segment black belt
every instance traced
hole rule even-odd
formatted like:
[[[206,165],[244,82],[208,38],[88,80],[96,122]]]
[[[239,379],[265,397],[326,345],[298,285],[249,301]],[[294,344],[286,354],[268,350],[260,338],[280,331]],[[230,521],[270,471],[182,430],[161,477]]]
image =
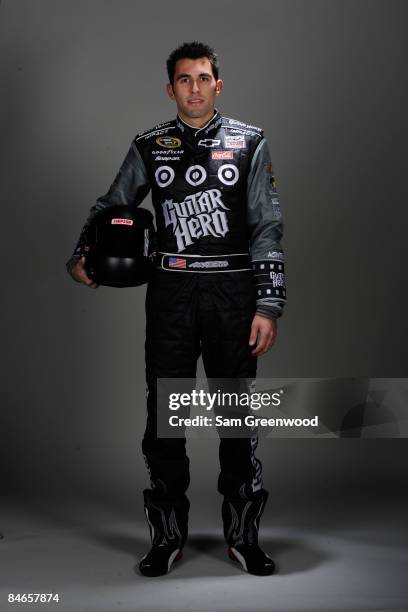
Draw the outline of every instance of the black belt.
[[[180,255],[176,254],[159,252],[156,259],[158,268],[170,271],[195,272],[202,273],[220,272],[243,271],[252,270],[249,254],[245,253],[209,256],[193,255]]]

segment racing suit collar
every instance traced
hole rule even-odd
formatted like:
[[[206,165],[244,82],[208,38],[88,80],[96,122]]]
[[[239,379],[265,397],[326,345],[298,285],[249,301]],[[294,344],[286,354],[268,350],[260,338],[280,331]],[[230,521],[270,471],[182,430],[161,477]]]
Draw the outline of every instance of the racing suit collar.
[[[206,124],[200,128],[195,127],[182,120],[177,113],[176,121],[177,127],[183,132],[195,137],[196,136],[202,136],[203,134],[207,135],[211,133],[212,131],[218,127],[221,120],[221,116],[218,110],[214,109],[214,114],[210,120]]]

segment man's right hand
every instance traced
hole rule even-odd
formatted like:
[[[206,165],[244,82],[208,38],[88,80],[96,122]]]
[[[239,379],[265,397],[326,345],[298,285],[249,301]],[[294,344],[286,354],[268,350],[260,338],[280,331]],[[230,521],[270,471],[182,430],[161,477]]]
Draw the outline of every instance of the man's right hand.
[[[86,272],[85,267],[85,256],[82,256],[75,265],[71,267],[70,273],[73,279],[78,282],[82,283],[93,289],[97,288],[99,285],[89,278]]]

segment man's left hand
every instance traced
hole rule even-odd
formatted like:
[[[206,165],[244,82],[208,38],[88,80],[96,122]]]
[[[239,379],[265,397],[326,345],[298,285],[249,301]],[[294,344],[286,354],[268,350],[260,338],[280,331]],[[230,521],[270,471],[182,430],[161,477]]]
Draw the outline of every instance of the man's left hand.
[[[251,333],[249,341],[250,346],[254,345],[258,339],[256,347],[252,352],[252,356],[260,356],[270,350],[276,340],[277,332],[277,324],[276,320],[267,318],[259,315],[255,315],[251,327]]]

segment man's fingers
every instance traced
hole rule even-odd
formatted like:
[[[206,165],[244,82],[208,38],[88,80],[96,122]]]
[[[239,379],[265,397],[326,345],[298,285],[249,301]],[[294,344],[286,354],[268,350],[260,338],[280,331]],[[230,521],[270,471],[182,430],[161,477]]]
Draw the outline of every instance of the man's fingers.
[[[80,279],[80,283],[81,282],[85,284],[89,287],[94,289],[98,287],[99,286],[95,281],[88,277],[88,276],[84,270],[79,274]]]
[[[96,288],[99,286],[95,281],[88,277],[86,273],[84,272],[82,276],[83,280],[84,283],[91,288]]]
[[[250,345],[255,344],[251,341],[258,336],[257,346],[255,348],[252,352],[252,356],[257,356],[262,355],[271,349],[277,337],[277,327],[276,320],[265,318],[261,316],[255,316],[251,328],[251,334]]]
[[[252,355],[256,356],[264,353],[267,345],[271,337],[271,334],[264,332],[260,331],[259,335],[258,336],[258,342],[256,347],[253,352],[252,350]]]
[[[91,288],[96,289],[99,285],[94,281],[88,277],[85,267],[85,263],[86,259],[83,255],[72,269],[71,275],[76,281],[86,285]]]
[[[252,355],[257,356],[264,354],[269,351],[272,347],[276,339],[276,332],[272,331],[267,333],[263,332],[264,333],[260,332],[258,344],[252,353]]]
[[[249,340],[249,345],[251,346],[255,344],[256,342],[259,326],[253,324],[251,327],[251,332]]]
[[[82,275],[84,276],[81,276],[81,282],[91,288],[96,288],[100,286],[94,281],[87,276],[86,275]]]

